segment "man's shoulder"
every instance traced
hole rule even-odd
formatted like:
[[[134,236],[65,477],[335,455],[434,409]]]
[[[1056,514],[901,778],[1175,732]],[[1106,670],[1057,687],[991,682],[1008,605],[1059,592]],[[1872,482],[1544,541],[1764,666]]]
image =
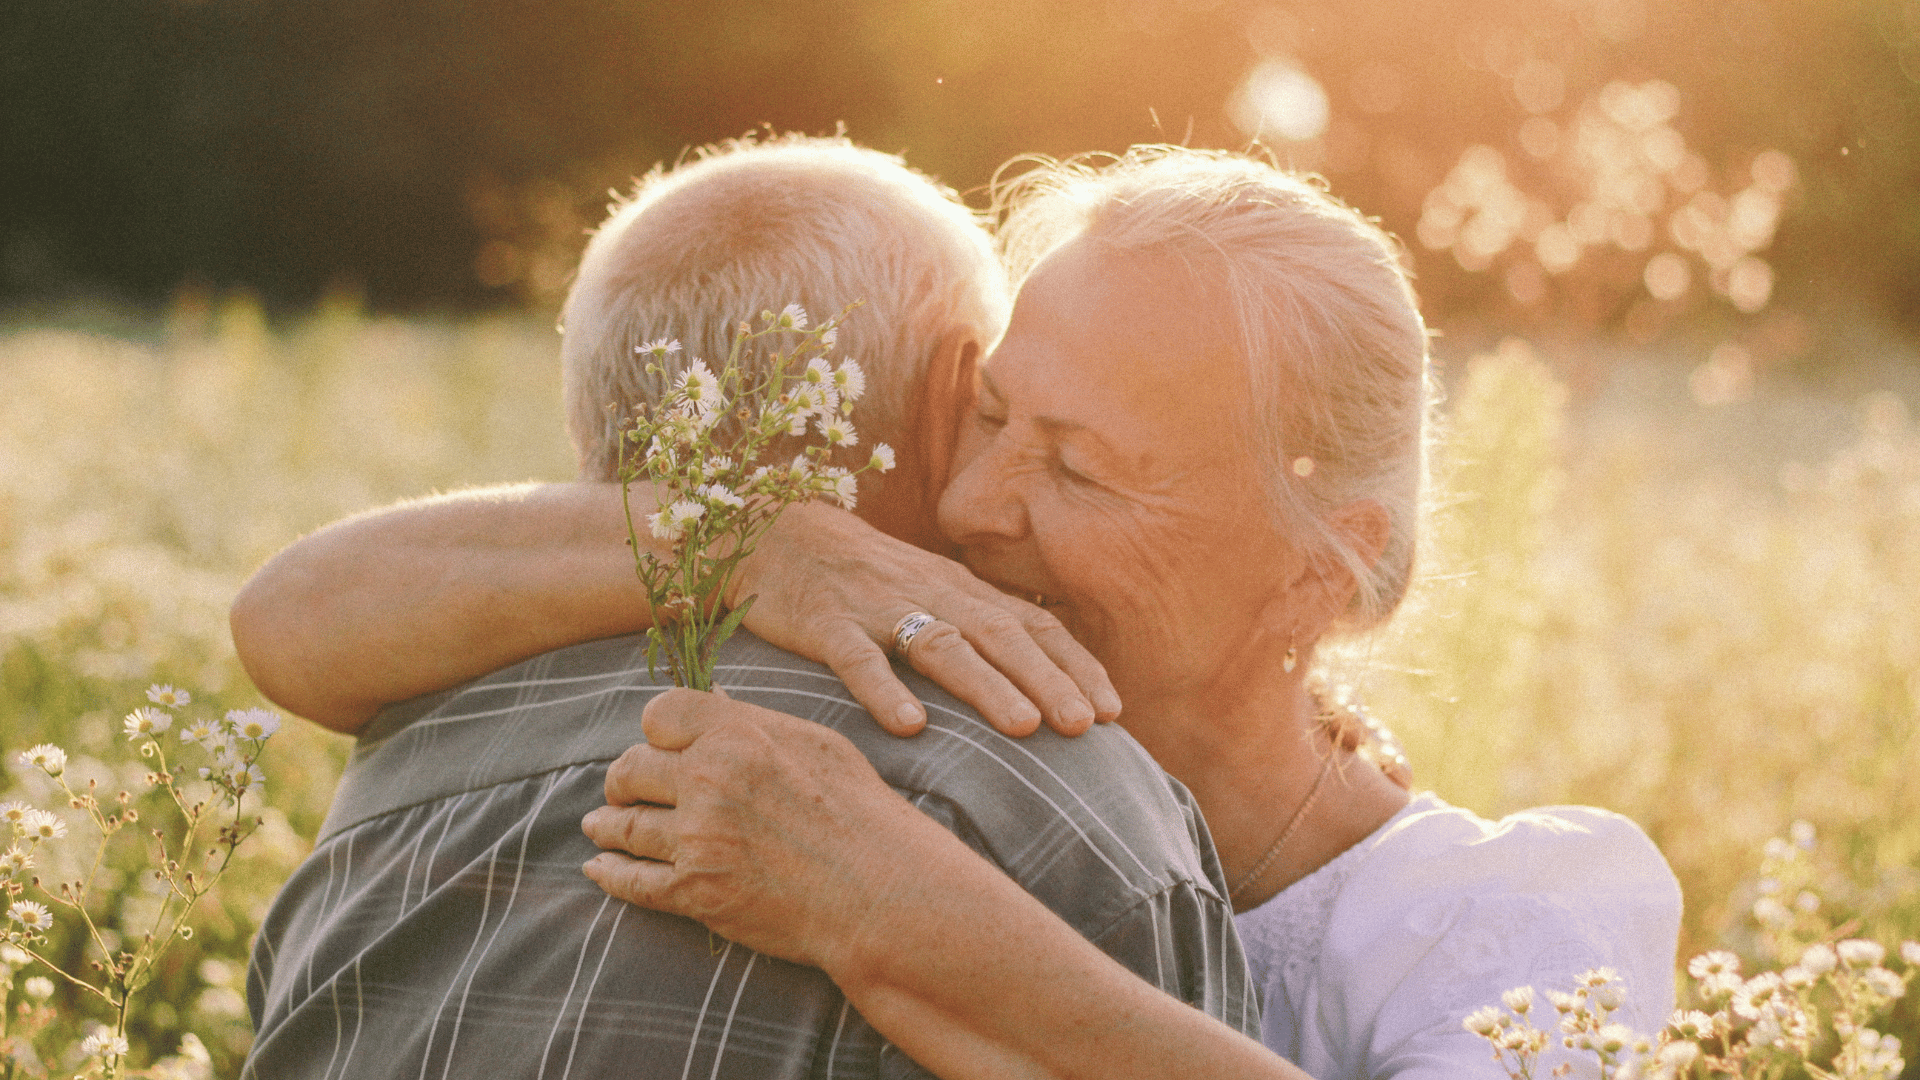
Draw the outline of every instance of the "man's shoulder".
[[[1072,740],[1046,730],[1016,741],[997,732],[970,707],[915,672],[899,674],[928,707],[929,724],[914,738],[896,739],[878,726],[829,669],[741,631],[722,648],[714,678],[732,697],[830,726],[853,742],[888,783],[1029,886],[1048,867],[1063,875],[1098,869],[1123,893],[1151,891],[1177,881],[1208,884],[1205,832],[1189,794],[1117,725],[1102,725]],[[664,670],[649,672],[644,635],[624,635],[554,650],[489,674],[452,690],[388,707],[362,732],[325,831],[415,802],[500,783],[583,762],[610,760],[643,738],[639,718],[647,700],[670,685]]]

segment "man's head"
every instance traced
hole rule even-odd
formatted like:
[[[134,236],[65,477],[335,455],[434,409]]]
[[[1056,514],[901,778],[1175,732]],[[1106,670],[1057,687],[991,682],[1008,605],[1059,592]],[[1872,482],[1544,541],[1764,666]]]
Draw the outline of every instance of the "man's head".
[[[940,543],[931,510],[947,471],[960,396],[969,390],[973,360],[1002,330],[1009,302],[1006,281],[978,219],[944,189],[892,157],[838,139],[788,137],[766,142],[739,141],[708,150],[670,172],[655,169],[591,239],[563,312],[563,363],[569,427],[584,479],[612,480],[618,469],[618,418],[641,402],[657,403],[681,365],[700,357],[716,367],[725,360],[738,322],[797,301],[818,319],[861,301],[842,323],[836,353],[859,361],[868,375],[868,390],[854,414],[863,447],[884,440],[898,451],[899,466],[882,485],[874,473],[862,478],[861,516],[898,536],[930,547]],[[643,341],[677,338],[684,347],[665,377],[647,375],[635,350]]]

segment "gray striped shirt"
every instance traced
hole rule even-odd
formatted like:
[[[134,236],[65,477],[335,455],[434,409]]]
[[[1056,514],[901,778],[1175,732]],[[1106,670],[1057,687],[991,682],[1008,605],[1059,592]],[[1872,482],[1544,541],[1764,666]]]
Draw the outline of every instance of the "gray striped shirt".
[[[386,709],[361,736],[313,852],[277,896],[256,939],[248,990],[256,1037],[245,1078],[605,1078],[890,1077],[927,1075],[868,1026],[822,972],[750,952],[687,920],[609,900],[579,869],[596,851],[580,830],[580,817],[601,803],[606,765],[640,738],[639,711],[662,684],[648,675],[643,638],[623,636],[545,654],[452,691]],[[915,674],[905,677],[930,708],[928,729],[910,740],[886,736],[827,670],[741,633],[724,649],[715,679],[735,698],[821,722],[849,736],[893,787],[1004,870],[1088,938],[1145,979],[1257,1038],[1260,1021],[1212,844],[1189,794],[1118,727],[1104,726],[1071,741],[1046,731],[1017,742],[997,734],[972,711]]]

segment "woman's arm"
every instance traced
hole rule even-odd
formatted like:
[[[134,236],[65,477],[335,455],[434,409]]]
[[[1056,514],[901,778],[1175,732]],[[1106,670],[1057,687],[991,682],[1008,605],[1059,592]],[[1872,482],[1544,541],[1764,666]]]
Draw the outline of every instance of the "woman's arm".
[[[677,690],[654,698],[643,717],[648,744],[631,749],[608,770],[609,805],[589,814],[582,827],[606,852],[587,864],[587,874],[617,898],[697,919],[731,941],[825,970],[874,1027],[925,1067],[948,1080],[1015,1077],[1209,1077],[1302,1079],[1305,1074],[1258,1043],[1143,981],[1089,942],[960,840],[895,794],[845,738],[822,726],[711,695]]]
[[[489,488],[407,503],[342,520],[280,551],[244,585],[230,612],[234,643],[246,670],[269,700],[338,732],[355,733],[381,706],[452,686],[554,648],[646,628],[652,617],[635,574],[618,484],[570,483]],[[865,707],[890,731],[909,735],[925,721],[924,708],[895,676],[882,648],[902,614],[929,611],[953,628],[945,640],[915,645],[913,663],[1008,734],[1027,734],[1042,720],[1070,735],[1118,714],[1119,700],[1100,665],[1045,611],[986,586],[955,562],[884,535],[845,511],[815,503],[790,507],[739,570],[734,599],[759,596],[744,625],[776,645],[830,666]]]

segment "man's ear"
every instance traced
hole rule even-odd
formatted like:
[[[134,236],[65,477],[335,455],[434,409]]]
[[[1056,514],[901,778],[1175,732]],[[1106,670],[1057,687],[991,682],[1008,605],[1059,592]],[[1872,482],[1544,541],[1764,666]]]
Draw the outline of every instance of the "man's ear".
[[[977,371],[981,350],[978,336],[970,329],[956,327],[944,335],[928,369],[915,416],[917,423],[913,435],[919,439],[928,472],[926,481],[931,491],[943,490],[951,474],[961,422],[974,405]]]

